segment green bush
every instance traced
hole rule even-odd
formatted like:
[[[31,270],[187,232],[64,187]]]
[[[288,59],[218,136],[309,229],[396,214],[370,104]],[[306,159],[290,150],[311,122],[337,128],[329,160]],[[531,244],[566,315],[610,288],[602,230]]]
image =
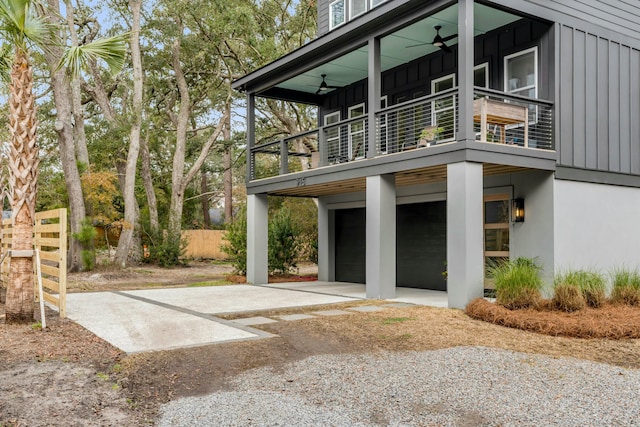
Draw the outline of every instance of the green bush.
[[[227,254],[232,263],[237,274],[245,275],[247,268],[247,217],[246,208],[242,207],[238,213],[237,213],[233,222],[229,224],[227,224],[225,238],[226,242],[221,246],[221,250]]]
[[[576,270],[563,273],[557,274],[554,280],[554,285],[557,291],[558,286],[572,286],[576,288],[583,299],[585,304],[591,307],[597,308],[603,305],[606,299],[606,285],[604,277],[600,274],[595,272],[582,270]],[[576,306],[581,304],[576,303]],[[567,311],[574,311],[572,310],[564,310]]]
[[[613,286],[611,298],[614,303],[620,303],[635,306],[640,306],[640,273],[637,269],[631,270],[624,268],[617,268],[612,275]]]
[[[495,279],[496,303],[510,309],[516,309],[534,307],[539,304],[541,297],[540,291],[542,287],[543,283],[540,275],[541,267],[535,263],[535,260],[527,258],[517,258],[517,259],[504,262],[489,267],[488,271],[490,276]]]
[[[299,229],[292,221],[290,211],[286,206],[277,211],[270,221],[268,234],[269,238],[268,259],[269,273],[286,273],[296,267],[296,261],[300,244],[298,239]]]
[[[91,271],[95,266],[95,261],[96,259],[94,241],[97,235],[97,232],[90,218],[85,218],[82,222],[80,231],[72,235],[73,238],[79,241],[82,247],[81,252],[81,256],[83,267],[83,271]]]
[[[182,264],[181,258],[185,251],[188,242],[180,236],[172,236],[171,233],[165,233],[164,235],[152,240],[152,244],[149,248],[149,256],[144,260],[164,267],[170,267]]]

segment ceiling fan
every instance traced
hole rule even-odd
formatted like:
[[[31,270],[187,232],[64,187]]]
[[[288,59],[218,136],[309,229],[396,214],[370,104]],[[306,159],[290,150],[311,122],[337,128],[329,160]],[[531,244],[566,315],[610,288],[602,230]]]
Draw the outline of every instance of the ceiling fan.
[[[436,31],[436,35],[431,43],[423,43],[407,46],[407,48],[420,46],[430,44],[441,49],[442,50],[448,53],[453,51],[446,43],[446,42],[455,38],[459,35],[458,34],[454,34],[444,37],[439,34],[439,32],[442,26],[438,25],[434,27]]]
[[[322,80],[315,94],[320,94],[320,93],[328,91],[330,89],[336,89],[340,88],[340,86],[336,86],[328,85],[325,80],[326,76],[326,74],[321,74]]]

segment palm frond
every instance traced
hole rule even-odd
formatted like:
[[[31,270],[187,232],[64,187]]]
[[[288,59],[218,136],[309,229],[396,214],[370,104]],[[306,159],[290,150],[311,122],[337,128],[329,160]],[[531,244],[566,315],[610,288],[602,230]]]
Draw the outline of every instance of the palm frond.
[[[10,82],[10,77],[11,69],[14,58],[12,46],[7,44],[3,44],[0,48],[0,79],[6,83]]]
[[[5,39],[18,46],[24,47],[28,41],[41,46],[47,42],[51,33],[51,25],[37,13],[36,9],[37,3],[32,0],[0,0],[0,31]]]
[[[99,59],[104,61],[110,69],[111,73],[115,74],[121,70],[124,64],[126,52],[126,45],[125,40],[128,35],[124,34],[107,38],[102,38],[85,45],[68,47],[60,61],[59,67],[65,67],[71,75],[75,76],[79,75],[83,68],[87,68],[88,61],[95,59]]]

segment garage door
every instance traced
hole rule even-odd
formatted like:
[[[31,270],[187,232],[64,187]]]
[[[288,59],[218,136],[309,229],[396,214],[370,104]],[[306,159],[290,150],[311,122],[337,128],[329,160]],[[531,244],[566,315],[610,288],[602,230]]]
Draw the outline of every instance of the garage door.
[[[353,209],[341,209],[335,211],[335,277],[336,281],[359,283],[365,283],[366,266],[365,262],[366,252],[366,226],[365,221],[366,213],[365,208],[357,208]]]
[[[396,275],[398,287],[409,287],[438,290],[446,290],[446,281],[442,273],[446,268],[446,201],[400,205],[397,206],[397,255]]]

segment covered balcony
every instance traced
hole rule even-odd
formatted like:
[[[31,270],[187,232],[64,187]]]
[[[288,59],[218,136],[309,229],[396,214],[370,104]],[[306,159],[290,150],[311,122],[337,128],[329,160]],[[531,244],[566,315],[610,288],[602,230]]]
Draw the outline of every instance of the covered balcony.
[[[424,159],[464,147],[486,152],[483,163],[522,167],[523,162],[510,160],[518,157],[543,159],[546,165],[555,158],[553,84],[553,26],[549,23],[472,0],[418,2],[410,1],[386,3],[360,18],[315,40],[281,59],[237,81],[235,86],[247,92],[248,164],[248,186],[276,177],[295,177],[292,186],[305,186],[305,176],[364,168],[372,165],[395,164],[394,173],[446,164],[447,160],[411,162],[405,160]],[[262,97],[314,105],[318,107],[317,127],[274,140],[256,140],[256,102]]]

